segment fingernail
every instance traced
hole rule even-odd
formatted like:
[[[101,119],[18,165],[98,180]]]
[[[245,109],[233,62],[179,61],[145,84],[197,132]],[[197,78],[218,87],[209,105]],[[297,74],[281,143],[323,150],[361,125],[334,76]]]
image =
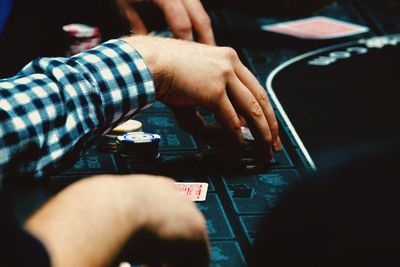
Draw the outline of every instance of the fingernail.
[[[282,149],[282,145],[281,141],[279,137],[278,136],[274,144],[273,143],[273,147],[275,151],[276,152],[280,151]]]

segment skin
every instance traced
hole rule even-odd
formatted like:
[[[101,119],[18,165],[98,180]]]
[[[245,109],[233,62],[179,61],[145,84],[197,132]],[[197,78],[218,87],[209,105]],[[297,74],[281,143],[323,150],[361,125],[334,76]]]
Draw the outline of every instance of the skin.
[[[209,246],[204,217],[192,202],[188,201],[176,190],[172,181],[168,178],[143,175],[121,176],[108,176],[92,177],[78,182],[68,187],[52,199],[26,222],[25,228],[43,242],[49,253],[52,265],[57,267],[70,266],[109,266],[111,262],[118,260],[132,260],[152,266],[209,266]],[[272,151],[281,149],[281,144],[278,134],[278,125],[266,92],[251,73],[240,61],[237,54],[232,48],[211,46],[182,40],[145,36],[131,36],[122,39],[137,49],[143,58],[153,77],[156,87],[156,97],[174,110],[180,123],[193,131],[206,127],[203,120],[196,111],[196,107],[200,106],[213,112],[220,123],[239,143],[243,142],[241,127],[244,122],[248,125],[267,157],[272,157]],[[127,248],[131,248],[128,252],[129,258],[121,258],[120,252]]]
[[[186,266],[208,266],[209,258],[209,246],[205,221],[203,216],[194,204],[177,191],[172,180],[168,178],[143,175],[115,176],[106,175],[82,180],[68,187],[48,202],[26,222],[25,228],[43,242],[49,253],[52,266],[56,267],[71,266],[93,267],[108,266],[128,242],[133,249],[129,251],[130,258],[125,258],[121,260],[134,260],[149,264],[149,266]]]
[[[272,106],[266,93],[253,74],[243,65],[234,49],[227,47],[217,47],[174,39],[144,36],[134,36],[123,39],[136,48],[142,56],[154,78],[156,89],[157,99],[169,106],[175,111],[179,123],[192,131],[196,131],[204,126],[204,122],[195,111],[195,106],[200,106],[213,112],[220,124],[226,128],[239,143],[243,143],[241,128],[244,119],[254,135],[257,142],[265,149],[266,157],[271,159],[273,151],[279,151],[282,145],[279,136],[278,124]]]
[[[197,41],[206,44],[215,45],[215,40],[211,25],[211,21],[210,18],[199,0],[153,0],[152,3],[157,7],[161,9],[164,14],[167,23],[175,38],[186,40],[193,41],[193,32],[197,33],[198,37]],[[116,0],[121,13],[128,21],[134,34],[148,34],[149,32],[147,27],[140,16],[140,14],[135,9],[133,4],[143,2],[146,0]]]

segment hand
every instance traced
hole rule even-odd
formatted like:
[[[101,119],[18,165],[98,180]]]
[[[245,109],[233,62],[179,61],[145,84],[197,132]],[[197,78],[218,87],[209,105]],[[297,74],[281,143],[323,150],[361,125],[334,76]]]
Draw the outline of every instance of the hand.
[[[25,224],[26,229],[43,242],[48,251],[53,266],[110,266],[111,262],[117,260],[134,261],[147,264],[165,264],[169,266],[208,266],[209,258],[209,252],[207,232],[203,215],[197,210],[195,204],[186,199],[181,193],[177,191],[172,180],[166,178],[143,175],[117,176],[104,175],[79,181],[63,190],[32,216]],[[129,258],[124,258],[120,251],[128,252]],[[126,251],[127,243],[132,250]]]
[[[185,125],[193,131],[204,126],[204,123],[195,110],[195,106],[201,106],[213,112],[218,122],[226,128],[241,144],[243,140],[241,128],[242,124],[241,118],[244,118],[257,142],[266,148],[268,156],[272,156],[272,149],[281,150],[281,144],[278,134],[278,124],[272,107],[265,91],[254,76],[242,63],[233,49],[226,47],[217,47],[179,40],[144,36],[135,36],[124,39],[137,49],[144,59],[152,74],[156,85],[157,98],[177,111],[181,125]]]
[[[198,42],[213,45],[215,45],[215,41],[211,25],[211,21],[200,1],[201,0],[153,0],[152,3],[162,10],[168,25],[176,38],[193,41],[193,30],[195,30],[198,35]],[[135,34],[148,34],[148,30],[140,15],[135,9],[133,4],[143,2],[146,0],[116,0],[121,13],[126,17]]]

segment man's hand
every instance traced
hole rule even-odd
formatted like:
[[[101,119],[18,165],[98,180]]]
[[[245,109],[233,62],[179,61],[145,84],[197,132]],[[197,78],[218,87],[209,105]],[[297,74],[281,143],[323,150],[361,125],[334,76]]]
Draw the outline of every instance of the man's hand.
[[[104,175],[79,181],[63,190],[32,216],[25,224],[26,229],[43,242],[49,253],[52,265],[56,267],[61,266],[110,266],[111,262],[117,259],[128,261],[135,261],[140,263],[171,266],[194,266],[203,267],[208,266],[209,258],[209,248],[207,232],[204,217],[192,202],[186,199],[176,188],[172,180],[164,177],[158,177],[143,175],[118,176]],[[124,256],[129,255],[129,258],[121,257],[121,251],[125,251]],[[126,251],[127,243],[131,249]]]
[[[278,124],[272,107],[265,90],[259,83],[255,77],[241,62],[234,49],[226,47],[217,47],[179,40],[144,36],[135,36],[124,39],[137,49],[144,59],[152,74],[156,85],[156,93],[159,100],[181,113],[177,117],[182,125],[192,125],[193,131],[204,126],[203,122],[196,112],[194,107],[201,106],[213,112],[220,124],[230,131],[241,144],[243,138],[241,129],[243,117],[257,142],[265,148],[267,156],[271,157],[273,150],[281,150],[281,144],[278,134]]]
[[[211,26],[211,21],[200,1],[201,0],[153,0],[154,5],[161,9],[164,14],[166,21],[172,32],[175,38],[193,41],[193,29],[198,35],[198,42],[212,45],[216,44]],[[122,15],[126,17],[132,29],[135,34],[147,34],[148,30],[139,13],[135,9],[133,4],[143,2],[146,0],[117,0],[118,6]]]

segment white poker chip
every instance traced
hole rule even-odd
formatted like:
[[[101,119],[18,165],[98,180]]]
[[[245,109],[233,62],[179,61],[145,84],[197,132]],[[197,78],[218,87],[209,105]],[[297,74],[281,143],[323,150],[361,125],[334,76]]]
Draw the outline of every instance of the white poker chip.
[[[102,150],[107,152],[111,152],[113,153],[117,152],[117,137],[120,135],[131,132],[141,132],[142,130],[142,124],[141,122],[136,120],[131,119],[119,125],[103,136],[101,138],[99,141],[98,147]]]
[[[128,143],[150,143],[159,142],[161,138],[160,137],[158,134],[153,134],[142,132],[130,132],[125,134],[124,134],[117,137],[117,139],[119,142]]]
[[[140,131],[142,128],[142,124],[141,122],[136,120],[130,119],[114,128],[114,129],[111,130],[114,132],[120,133],[135,132]]]

